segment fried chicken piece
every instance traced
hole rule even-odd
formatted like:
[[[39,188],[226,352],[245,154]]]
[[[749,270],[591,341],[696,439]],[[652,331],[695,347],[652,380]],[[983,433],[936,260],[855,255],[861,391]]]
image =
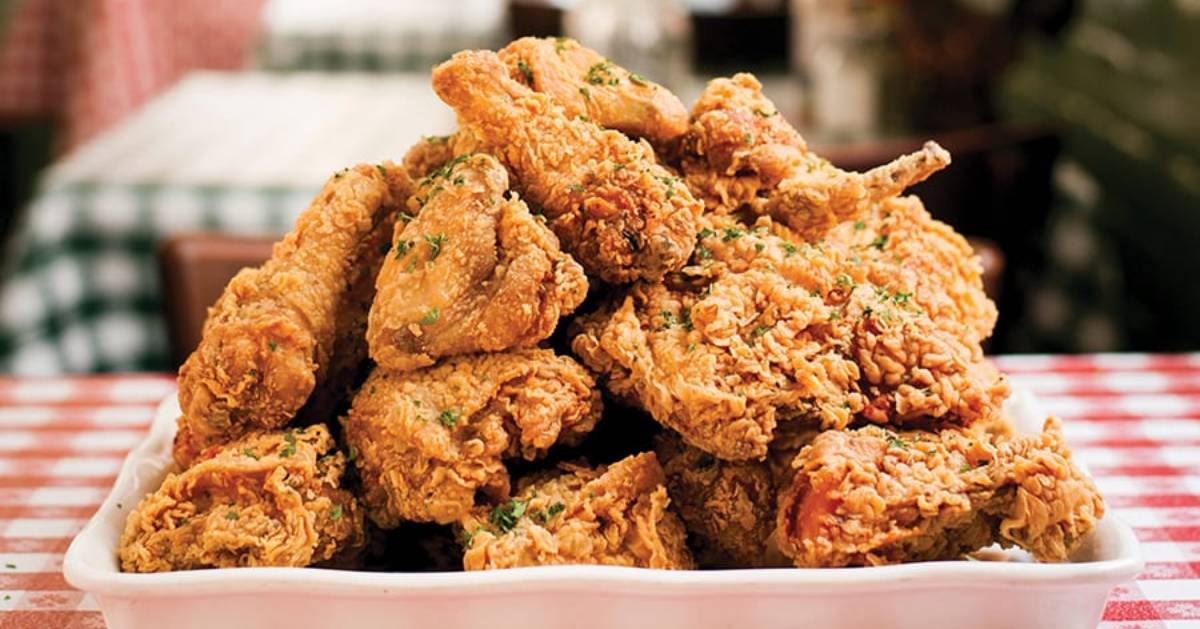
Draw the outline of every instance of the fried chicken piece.
[[[856,416],[881,424],[966,424],[995,415],[1009,390],[1002,377],[984,358],[979,343],[945,329],[909,296],[858,278],[859,250],[837,246],[799,246],[773,233],[770,219],[761,216],[753,230],[728,217],[706,215],[697,247],[696,263],[662,284],[635,284],[597,312],[577,320],[571,349],[587,366],[601,373],[609,392],[648,411],[659,422],[680,433],[687,443],[728,460],[763,459],[778,421],[803,419],[830,428],[843,428]]]
[[[363,513],[353,495],[339,487],[346,462],[324,424],[305,429],[251,433],[223,447],[207,449],[193,466],[178,474],[169,474],[157,491],[147,495],[129,515],[118,550],[122,570],[129,572],[155,572],[216,567],[266,566],[296,567],[343,560],[356,554],[365,544]]]
[[[927,142],[922,149],[864,173],[844,172],[809,151],[802,137],[781,116],[773,103],[763,95],[760,84],[752,74],[740,73],[731,78],[713,79],[693,108],[691,128],[684,140],[682,167],[688,185],[703,198],[707,212],[729,213],[745,207],[785,223],[805,240],[817,240],[834,225],[859,217],[875,202],[895,196],[951,163],[949,153],[933,142]]]
[[[583,116],[603,127],[646,139],[657,145],[663,145],[683,135],[688,130],[688,112],[676,96],[664,87],[613,63],[598,53],[569,38],[543,38],[525,37],[514,41],[497,53],[510,68],[510,78],[553,98],[571,118]]]
[[[456,157],[421,181],[413,199],[420,212],[410,223],[397,223],[394,253],[385,260],[378,278],[366,336],[373,360],[392,371],[409,370],[434,364],[437,358],[536,345],[552,334],[560,317],[573,311],[586,297],[588,284],[581,267],[560,250],[555,236],[516,196],[506,199],[508,172],[492,157],[481,153]]]
[[[590,374],[571,359],[541,348],[452,358],[430,368],[407,373],[376,369],[360,389],[343,424],[345,439],[356,455],[355,462],[362,481],[362,500],[372,520],[382,528],[394,528],[404,521],[452,523],[475,505],[477,491],[499,501],[509,493],[509,476],[501,460],[519,457],[530,460],[540,457],[555,443],[576,444],[592,429],[601,414],[600,398]]]
[[[625,283],[636,279],[657,280],[682,266],[692,251],[697,218],[702,206],[670,171],[659,165],[649,144],[632,141],[617,131],[605,130],[590,122],[570,117],[550,96],[535,92],[510,77],[508,68],[494,52],[464,50],[433,70],[433,86],[439,97],[457,111],[461,128],[510,169],[522,194],[530,202],[541,207],[564,248],[577,258],[587,272],[611,283]]]
[[[1026,549],[1039,561],[1065,561],[1104,514],[1104,504],[1093,482],[1070,462],[1070,454],[1062,440],[1060,421],[1050,417],[1040,434],[999,440],[980,430],[947,429],[937,433],[917,432],[894,433],[872,426],[849,432],[831,431],[822,434],[796,458],[794,480],[781,496],[778,517],[780,548],[802,567],[865,565],[955,558],[994,543]]]
[[[498,569],[524,566],[566,564],[596,564],[668,569],[690,569],[695,566],[686,545],[684,526],[671,510],[662,470],[653,453],[642,453],[596,469],[564,463],[558,475],[543,475],[523,480],[515,497],[497,507],[478,506],[461,519],[466,549],[462,562],[466,570]]]
[[[412,183],[402,169],[387,162],[382,165],[361,165],[336,173],[298,219],[292,232],[274,246],[272,257],[258,269],[244,269],[233,278],[209,312],[200,343],[180,370],[179,400],[182,411],[174,451],[176,461],[185,468],[200,450],[212,445],[226,443],[251,430],[273,429],[287,424],[316,391],[329,390],[333,398],[348,382],[347,370],[356,370],[366,348],[361,336],[373,284],[373,274],[384,254],[378,245],[386,242],[395,213],[409,193]]]
[[[455,156],[453,142],[454,134],[442,136],[425,136],[407,151],[402,160],[403,167],[410,178],[415,181],[422,179],[445,164]]]

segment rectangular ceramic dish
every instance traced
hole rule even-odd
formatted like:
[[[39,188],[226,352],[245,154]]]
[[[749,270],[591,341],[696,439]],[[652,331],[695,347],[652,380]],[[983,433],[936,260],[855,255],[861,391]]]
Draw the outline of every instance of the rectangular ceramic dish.
[[[94,594],[111,629],[208,629],[216,627],[269,627],[275,629],[479,628],[652,627],[659,629],[710,627],[910,628],[915,629],[1014,628],[1094,629],[1100,617],[1109,590],[1139,573],[1143,562],[1131,527],[1108,515],[1070,564],[1032,564],[1018,556],[1007,562],[937,562],[856,569],[775,569],[678,572],[600,566],[557,566],[470,573],[364,573],[305,568],[241,568],[153,574],[124,574],[117,569],[116,546],[127,515],[145,493],[155,490],[171,466],[170,449],[178,408],[173,397],[161,403],[148,437],[126,458],[112,492],[71,545],[64,558],[64,573],[71,585]],[[1007,408],[1021,430],[1038,430],[1045,416],[1030,395],[1017,393]]]

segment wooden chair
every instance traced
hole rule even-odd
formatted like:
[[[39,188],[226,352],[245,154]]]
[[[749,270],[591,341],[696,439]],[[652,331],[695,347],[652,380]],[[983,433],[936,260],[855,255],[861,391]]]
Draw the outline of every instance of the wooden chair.
[[[242,268],[258,266],[270,257],[274,238],[234,236],[223,234],[195,233],[171,236],[161,244],[158,251],[158,259],[168,337],[173,365],[178,368],[198,343],[208,308],[218,299],[229,280]]]

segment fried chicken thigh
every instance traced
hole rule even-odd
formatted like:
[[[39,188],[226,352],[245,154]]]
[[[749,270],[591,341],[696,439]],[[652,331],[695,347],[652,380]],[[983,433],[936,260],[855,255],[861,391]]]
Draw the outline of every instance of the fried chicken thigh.
[[[366,335],[372,359],[389,370],[408,370],[430,365],[441,357],[533,346],[551,335],[560,317],[575,309],[587,294],[587,281],[580,266],[560,250],[555,235],[515,196],[505,199],[509,175],[495,159],[482,153],[455,158],[422,180],[413,198],[420,214],[408,223],[397,223],[393,250],[380,271]]]
[[[703,199],[708,212],[727,213],[746,207],[785,223],[804,240],[816,240],[834,225],[859,217],[875,202],[895,196],[949,164],[950,154],[931,141],[920,150],[863,174],[842,171],[809,151],[802,137],[781,116],[773,103],[761,92],[761,84],[750,74],[712,80],[693,108],[691,128],[684,140],[682,167],[688,185]]]
[[[525,199],[541,207],[562,244],[590,273],[608,282],[621,283],[639,279],[656,280],[681,267],[692,252],[696,222],[701,206],[677,177],[658,163],[652,149],[645,143],[633,142],[618,131],[602,129],[593,122],[572,118],[552,97],[536,92],[510,77],[509,67],[494,53],[486,51],[462,51],[433,70],[433,86],[440,98],[456,110],[461,128],[508,167]]]
[[[984,358],[979,343],[940,326],[911,294],[886,284],[876,285],[859,269],[864,251],[830,242],[823,246],[795,244],[765,216],[750,228],[729,217],[707,215],[698,237],[696,263],[661,284],[636,283],[602,310],[577,320],[572,348],[585,364],[602,374],[609,392],[648,411],[659,422],[681,434],[687,443],[728,460],[763,459],[779,421],[805,420],[830,428],[845,427],[856,415],[883,424],[932,423],[966,424],[995,415],[1009,390],[1000,375]]]
[[[600,416],[600,398],[591,375],[574,361],[542,348],[446,359],[434,367],[408,372],[395,372],[380,368],[374,371],[360,389],[344,422],[344,436],[356,457],[355,462],[362,481],[361,497],[372,520],[382,528],[393,528],[405,521],[452,523],[475,505],[477,491],[500,501],[508,496],[510,479],[502,461],[507,458],[536,459],[555,443],[576,444],[591,430]]]
[[[226,443],[251,430],[277,428],[287,424],[310,398],[332,384],[337,390],[348,386],[347,370],[356,370],[366,351],[362,333],[375,277],[395,214],[410,191],[411,181],[402,169],[388,163],[380,166],[362,165],[336,173],[298,219],[292,232],[275,245],[271,259],[259,268],[239,271],[208,313],[200,343],[181,368],[179,394],[182,411],[174,451],[176,461],[185,468],[200,450],[212,445]]]
[[[850,432],[832,431],[823,433],[795,459],[795,478],[780,498],[778,519],[780,548],[800,567],[871,565],[909,561],[951,559],[995,543],[1027,549],[1038,561],[1065,561],[1104,513],[1104,505],[1092,481],[1074,466],[1062,441],[1059,421],[1051,418],[1041,434],[1000,440],[983,430],[947,429],[937,433],[917,432],[894,433],[874,425]]]
[[[346,463],[326,427],[318,424],[307,429],[251,433],[225,446],[205,451],[194,465],[181,473],[169,475],[157,491],[146,496],[129,515],[118,550],[122,570],[129,572],[155,572],[217,567],[262,566],[305,566],[352,556],[364,545],[363,514],[354,496],[339,487]]]
[[[493,508],[478,506],[461,520],[466,549],[463,561],[466,570],[494,569],[551,564],[598,564],[670,569],[689,569],[695,566],[687,549],[683,525],[671,510],[662,470],[653,453],[642,453],[596,469],[564,464],[559,475],[544,475],[523,481],[514,498]]]
[[[562,107],[568,117],[585,117],[605,128],[614,129],[662,145],[684,134],[688,128],[688,112],[677,97],[668,90],[638,74],[629,71],[611,62],[598,53],[569,38],[542,38],[526,37],[514,41],[497,53],[509,67],[511,78],[526,85],[535,91],[546,94]]]

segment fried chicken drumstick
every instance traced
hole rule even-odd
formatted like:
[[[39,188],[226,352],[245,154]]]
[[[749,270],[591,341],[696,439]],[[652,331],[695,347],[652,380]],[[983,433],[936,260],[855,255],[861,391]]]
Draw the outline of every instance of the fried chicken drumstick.
[[[696,218],[702,207],[680,180],[658,163],[649,145],[632,141],[618,131],[601,129],[595,123],[568,116],[564,108],[549,96],[536,92],[511,78],[509,68],[494,52],[465,50],[433,70],[433,86],[439,97],[457,111],[460,126],[510,169],[524,198],[541,207],[564,247],[581,263],[587,272],[609,282],[622,283],[638,279],[656,280],[681,267],[693,249]]]
[[[275,245],[271,259],[257,269],[243,269],[230,282],[208,314],[199,345],[180,369],[179,398],[182,411],[174,451],[176,462],[186,468],[201,449],[230,441],[251,430],[274,429],[286,425],[312,396],[334,382],[345,386],[346,371],[356,369],[366,350],[362,335],[373,292],[374,272],[379,266],[394,217],[410,191],[411,181],[402,169],[389,163],[382,165],[360,165],[335,174],[299,218],[293,231]]]
[[[218,567],[261,566],[305,566],[352,556],[364,545],[363,514],[354,496],[339,487],[346,463],[327,428],[317,424],[309,429],[252,433],[225,446],[205,451],[194,465],[183,472],[169,475],[157,491],[146,496],[130,514],[120,542],[119,557],[122,569],[128,572],[153,572]]]
[[[512,499],[495,507],[477,507],[461,520],[466,549],[463,561],[466,570],[492,569],[551,564],[598,564],[670,569],[689,569],[695,566],[687,549],[683,525],[671,510],[662,470],[653,453],[642,453],[596,469],[564,464],[560,473],[534,477],[523,481]]]
[[[433,364],[440,357],[488,352],[535,345],[552,333],[559,319],[579,305],[587,294],[587,281],[579,264],[559,250],[557,238],[516,197],[505,199],[509,178],[504,168],[490,155],[476,154],[453,159],[421,181],[412,199],[419,216],[407,223],[398,223],[392,253],[384,262],[379,273],[366,336],[373,360],[389,370],[409,370]]]
[[[952,559],[997,542],[1006,547],[1017,546],[1029,551],[1038,561],[1065,561],[1104,513],[1104,505],[1092,481],[1071,463],[1058,420],[1050,418],[1041,434],[998,440],[984,431],[949,429],[937,433],[895,432],[872,426],[849,432],[831,431],[823,433],[795,459],[795,479],[780,498],[778,518],[780,547],[800,567],[871,565],[909,561]]]
[[[592,429],[600,415],[600,400],[593,378],[573,360],[542,348],[445,359],[435,367],[409,372],[394,372],[379,368],[370,375],[354,399],[344,423],[344,437],[356,456],[355,463],[362,480],[361,498],[372,520],[382,528],[392,528],[404,521],[450,523],[456,521],[475,505],[477,491],[501,501],[509,494],[509,476],[502,459],[519,457],[531,460],[543,455],[555,443],[575,444]]]

